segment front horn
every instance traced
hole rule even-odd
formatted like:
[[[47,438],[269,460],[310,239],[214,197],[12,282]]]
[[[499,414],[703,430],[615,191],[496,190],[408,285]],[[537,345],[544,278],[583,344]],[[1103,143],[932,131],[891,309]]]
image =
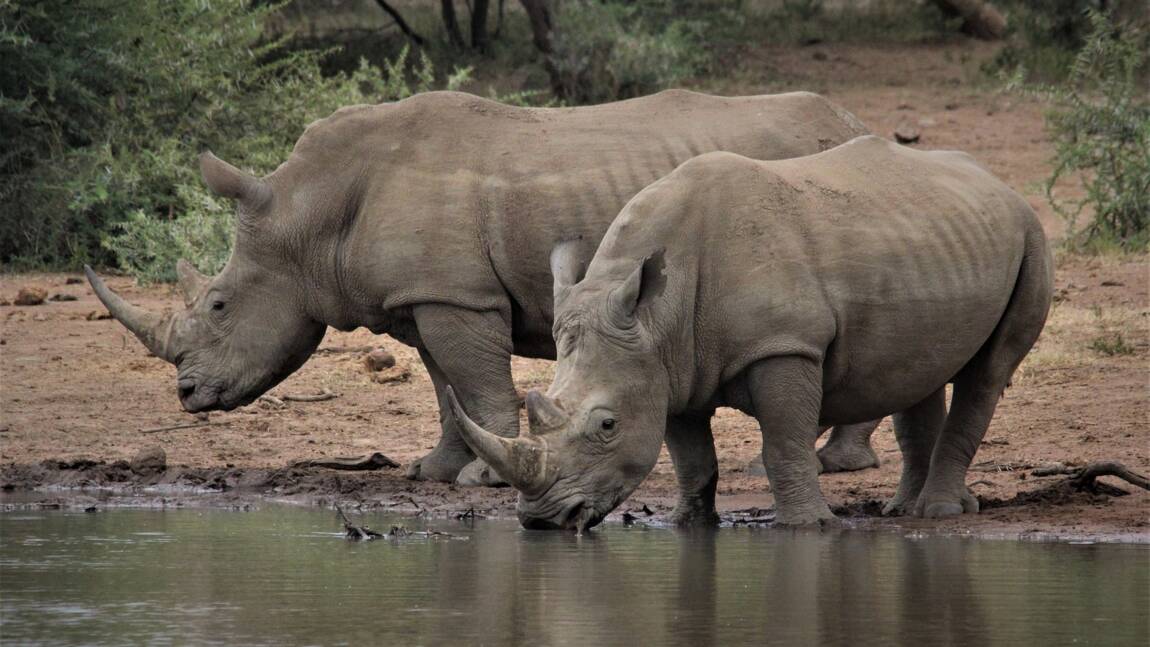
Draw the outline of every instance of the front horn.
[[[168,350],[170,333],[170,316],[159,316],[144,309],[130,304],[106,286],[105,282],[86,264],[84,270],[88,280],[99,299],[108,309],[111,315],[121,323],[139,339],[154,355],[170,362],[174,361]]]
[[[494,469],[496,473],[521,492],[531,492],[546,485],[546,445],[541,440],[522,438],[506,438],[490,433],[469,418],[455,395],[453,388],[449,386],[446,391],[452,412],[459,424],[460,430],[466,442],[476,454]]]

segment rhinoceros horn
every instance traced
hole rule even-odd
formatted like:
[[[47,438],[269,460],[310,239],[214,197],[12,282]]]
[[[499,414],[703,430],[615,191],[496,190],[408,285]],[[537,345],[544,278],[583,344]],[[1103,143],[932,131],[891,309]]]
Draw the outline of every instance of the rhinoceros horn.
[[[190,263],[183,259],[179,259],[176,266],[176,270],[178,279],[178,284],[184,296],[185,305],[190,306],[193,302],[203,286],[211,280],[209,277],[202,274]]]
[[[108,309],[111,314],[127,328],[155,355],[170,362],[175,360],[169,351],[171,330],[169,317],[157,315],[129,303],[107,287],[104,282],[89,266],[85,266],[84,270],[88,280],[99,299]]]
[[[569,416],[553,401],[537,391],[531,389],[526,396],[526,409],[528,414],[529,428],[532,434],[544,434],[548,432],[563,429],[569,420]]]
[[[261,180],[237,168],[218,158],[208,150],[200,155],[200,169],[205,182],[212,191],[221,196],[234,199],[249,211],[256,211],[265,204],[271,195],[271,189]]]
[[[505,438],[489,432],[470,419],[456,397],[453,389],[448,387],[447,394],[452,411],[458,422],[464,439],[476,454],[490,465],[498,475],[505,479],[514,487],[522,492],[532,492],[546,486],[547,448],[542,440],[532,437]]]

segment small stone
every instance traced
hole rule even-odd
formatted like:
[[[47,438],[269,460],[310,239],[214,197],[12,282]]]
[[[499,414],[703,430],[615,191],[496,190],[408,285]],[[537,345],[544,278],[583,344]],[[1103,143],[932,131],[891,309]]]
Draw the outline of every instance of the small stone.
[[[0,306],[10,306],[11,302],[8,300],[4,298],[0,298]]]
[[[894,130],[894,137],[897,142],[901,144],[910,144],[919,142],[920,138],[920,133],[911,123],[903,122]]]
[[[83,279],[76,277],[68,277],[65,281],[65,285],[76,285],[84,283]]]
[[[14,301],[14,304],[20,306],[33,306],[42,304],[47,296],[47,292],[41,288],[33,287],[25,287],[20,289],[17,296]]]
[[[130,462],[130,467],[133,472],[143,475],[158,473],[166,470],[166,453],[160,446],[154,446],[142,450],[134,456]]]
[[[378,348],[366,354],[363,358],[363,363],[369,372],[378,372],[395,366],[396,362],[395,357],[389,352],[382,348]]]
[[[106,311],[90,311],[86,316],[86,320],[90,321],[107,320],[112,318],[110,314]]]
[[[897,110],[904,111],[914,110],[915,109],[913,105],[905,102],[899,103],[896,107]]]
[[[821,51],[817,51],[812,54],[813,60],[820,61],[825,61],[829,58],[826,53]]]
[[[63,293],[57,293],[48,298],[49,301],[58,302],[67,302],[79,300],[77,296]]]
[[[949,102],[944,105],[944,109],[948,111],[952,111],[958,109],[961,105],[956,102]]]

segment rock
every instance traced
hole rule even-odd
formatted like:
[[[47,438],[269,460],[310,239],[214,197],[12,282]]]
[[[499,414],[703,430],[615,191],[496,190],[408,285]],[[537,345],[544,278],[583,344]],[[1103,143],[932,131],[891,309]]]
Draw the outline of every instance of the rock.
[[[25,287],[20,289],[17,296],[14,301],[14,304],[20,306],[33,306],[43,304],[47,295],[46,291],[40,288],[34,287]]]
[[[7,306],[11,305],[11,303],[8,299],[0,298],[0,306]]]
[[[399,382],[405,382],[409,380],[411,375],[407,368],[394,366],[371,375],[371,380],[376,383],[383,384]]]
[[[107,320],[112,318],[110,314],[106,311],[90,311],[86,316],[86,320],[90,321]]]
[[[395,366],[396,362],[395,357],[383,348],[377,348],[366,354],[363,358],[363,363],[369,372],[378,372]]]
[[[49,301],[58,302],[67,302],[79,300],[77,296],[61,293],[57,293],[48,298]]]
[[[144,475],[159,473],[166,470],[166,453],[160,446],[153,446],[142,450],[134,456],[130,462],[130,469],[137,474]]]
[[[817,51],[812,54],[813,60],[820,61],[825,61],[829,58],[826,53],[821,51]]]
[[[919,142],[920,136],[918,129],[908,122],[902,122],[895,130],[893,134],[896,141],[901,144],[910,144]]]
[[[76,277],[68,277],[65,281],[65,285],[76,285],[84,283],[83,279]]]
[[[905,102],[902,102],[896,106],[896,110],[905,111],[914,110],[915,108],[913,105]]]
[[[944,105],[944,109],[948,111],[953,111],[959,108],[960,104],[956,102],[949,102]]]

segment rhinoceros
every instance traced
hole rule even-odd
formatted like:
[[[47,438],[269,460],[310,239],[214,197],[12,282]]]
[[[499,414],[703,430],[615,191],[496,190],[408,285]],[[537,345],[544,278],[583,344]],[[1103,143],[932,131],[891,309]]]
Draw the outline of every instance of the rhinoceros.
[[[318,346],[327,326],[343,330],[366,327],[417,348],[439,395],[443,432],[437,448],[408,468],[410,477],[473,484],[497,481],[463,442],[445,408],[444,389],[449,382],[479,422],[508,438],[517,435],[519,402],[510,371],[511,354],[553,359],[550,251],[558,241],[579,240],[578,255],[587,262],[610,222],[630,197],[699,152],[726,150],[761,159],[796,157],[832,147],[866,131],[856,118],[818,95],[800,92],[766,96],[719,98],[686,91],[668,91],[644,98],[594,107],[543,109],[513,107],[463,93],[433,92],[388,104],[347,107],[308,127],[286,162],[265,178],[255,178],[205,152],[200,167],[209,189],[238,203],[238,230],[232,255],[220,275],[206,278],[185,262],[177,267],[188,308],[168,317],[146,312],[115,295],[89,270],[90,283],[109,310],[157,356],[176,364],[179,400],[187,411],[226,410],[249,403],[301,366]],[[868,451],[869,430],[833,437],[826,447],[829,466]]]
[[[634,490],[652,469],[665,440],[677,474],[680,496],[671,518],[681,524],[714,524],[717,462],[709,420],[717,406],[731,406],[755,417],[762,431],[764,460],[780,524],[813,524],[834,518],[819,489],[814,444],[819,425],[861,422],[894,413],[895,435],[904,458],[900,484],[886,511],[937,517],[977,511],[978,504],[965,487],[965,474],[1011,375],[1040,335],[1052,299],[1052,263],[1042,227],[1025,200],[963,153],[915,151],[869,135],[816,155],[784,161],[757,161],[727,152],[696,157],[637,194],[615,219],[582,278],[562,244],[553,252],[557,370],[548,392],[527,394],[529,433],[512,440],[483,430],[449,390],[449,401],[470,446],[520,491],[517,513],[525,527],[584,529],[599,522]],[[945,406],[946,384],[954,383],[949,414]]]

